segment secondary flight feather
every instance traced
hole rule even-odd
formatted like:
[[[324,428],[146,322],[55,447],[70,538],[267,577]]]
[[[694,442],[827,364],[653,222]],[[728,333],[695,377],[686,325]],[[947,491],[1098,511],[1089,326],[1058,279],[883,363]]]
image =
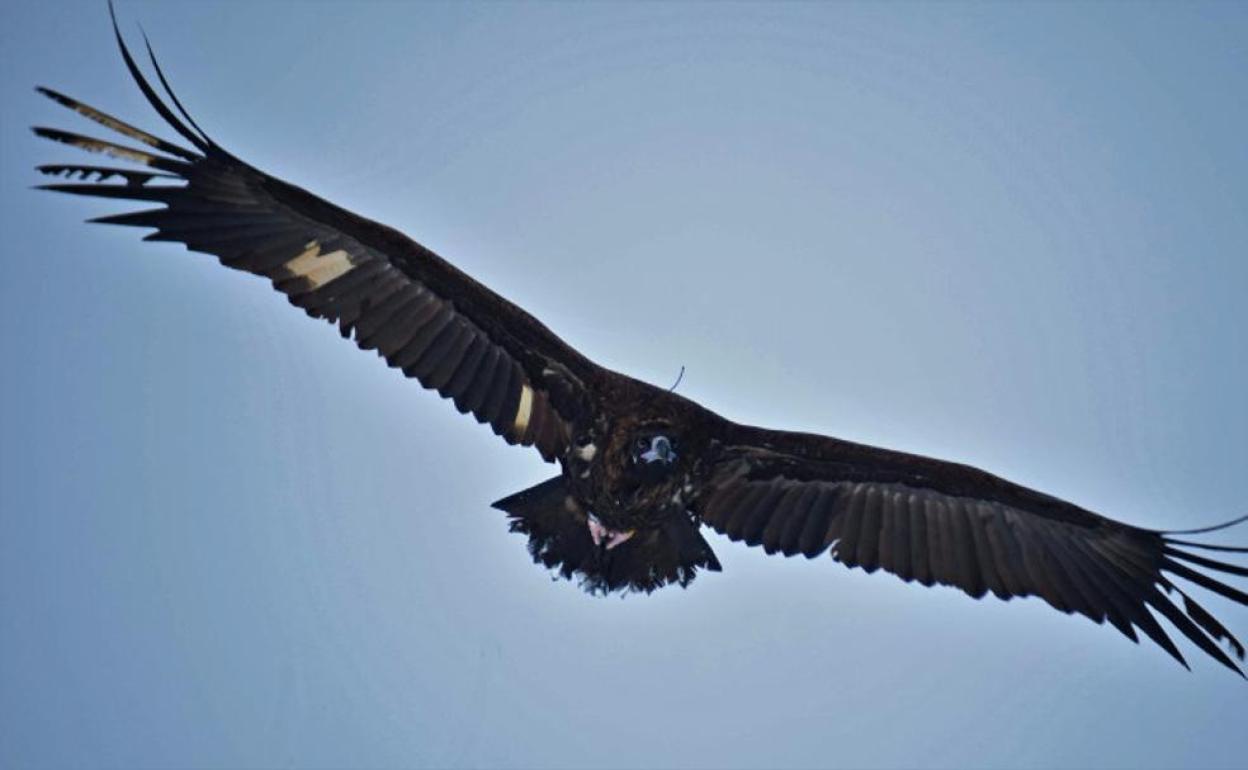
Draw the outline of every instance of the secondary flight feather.
[[[683,397],[598,366],[525,312],[414,240],[258,170],[223,149],[202,131],[173,94],[148,45],[147,52],[163,99],[135,61],[113,21],[122,60],[149,104],[186,145],[170,142],[47,87],[39,92],[120,136],[107,140],[55,128],[35,127],[38,136],[130,164],[126,166],[63,164],[39,166],[42,173],[62,179],[42,189],[155,204],[91,221],[151,229],[143,240],[172,241],[217,257],[224,266],[262,276],[306,314],[336,324],[342,335],[440,395],[511,444],[530,446],[561,469],[552,479],[493,504],[508,514],[512,530],[526,535],[533,559],[592,592],[649,591],[671,584],[687,586],[700,571],[721,569],[701,527],[773,553],[814,557],[827,553],[848,567],[888,571],[908,582],[954,586],[974,597],[1038,596],[1058,610],[1109,623],[1134,641],[1140,631],[1185,666],[1187,662],[1157,617],[1237,674],[1246,650],[1235,636],[1174,581],[1174,577],[1247,606],[1248,595],[1214,575],[1248,576],[1248,568],[1191,550],[1244,554],[1248,549],[1176,538],[1228,527],[1245,519],[1196,532],[1159,532],[1122,523],[968,466],[809,434],[775,431],[733,423]]]

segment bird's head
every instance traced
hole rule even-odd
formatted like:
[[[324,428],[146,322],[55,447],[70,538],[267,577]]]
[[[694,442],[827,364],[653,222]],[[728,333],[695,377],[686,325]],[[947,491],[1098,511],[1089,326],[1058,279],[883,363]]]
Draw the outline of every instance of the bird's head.
[[[669,466],[675,463],[678,457],[674,439],[665,434],[652,431],[644,431],[635,437],[632,447],[632,459],[635,465],[654,465]]]
[[[674,476],[680,465],[681,449],[679,438],[669,425],[653,425],[640,428],[632,434],[627,451],[629,474],[640,486],[649,487],[664,483]]]

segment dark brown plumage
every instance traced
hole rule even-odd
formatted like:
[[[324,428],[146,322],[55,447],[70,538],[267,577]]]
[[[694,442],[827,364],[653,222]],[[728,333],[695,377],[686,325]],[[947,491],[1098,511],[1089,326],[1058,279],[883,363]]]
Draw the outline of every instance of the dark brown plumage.
[[[176,100],[152,56],[154,70],[174,109],[164,103],[142,74],[117,32],[122,55],[144,96],[193,150],[168,142],[47,88],[38,91],[142,146],[133,147],[50,128],[33,129],[42,137],[137,164],[140,169],[61,164],[41,166],[39,171],[68,180],[43,186],[59,192],[151,202],[157,207],[93,220],[154,229],[144,240],[172,241],[218,257],[225,266],[263,276],[309,315],[335,323],[343,335],[455,404],[509,443],[534,447],[545,460],[561,464],[560,475],[494,504],[510,515],[512,529],[527,536],[533,559],[593,592],[650,591],[671,583],[687,586],[700,569],[719,570],[721,566],[701,533],[701,524],[773,554],[831,555],[846,566],[888,571],[907,581],[954,586],[973,596],[1039,596],[1058,610],[1109,623],[1135,641],[1137,628],[1181,662],[1183,657],[1153,614],[1158,613],[1206,653],[1238,673],[1239,669],[1220,643],[1242,661],[1246,650],[1227,629],[1171,581],[1176,577],[1248,606],[1248,594],[1211,577],[1208,571],[1246,577],[1247,568],[1192,553],[1192,548],[1244,554],[1248,549],[1206,545],[1115,521],[968,466],[816,436],[737,425],[673,393],[597,366],[532,317],[403,234],[349,212],[247,165],[208,138]]]

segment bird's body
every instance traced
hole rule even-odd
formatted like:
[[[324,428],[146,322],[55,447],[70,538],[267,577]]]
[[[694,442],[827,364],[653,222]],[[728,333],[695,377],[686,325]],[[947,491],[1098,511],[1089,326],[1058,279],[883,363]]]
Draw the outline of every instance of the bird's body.
[[[1247,606],[1248,595],[1196,568],[1248,577],[1248,568],[1191,553],[1190,547],[1244,554],[1248,549],[1195,543],[1116,521],[969,466],[810,434],[768,430],[734,423],[686,398],[596,365],[527,313],[400,232],[363,218],[246,164],[209,139],[182,108],[151,59],[178,117],[143,77],[118,34],[124,60],[150,104],[194,149],[170,143],[48,88],[41,93],[145,147],[141,149],[51,128],[35,128],[39,136],[143,166],[139,169],[49,164],[41,172],[74,180],[45,186],[67,193],[152,202],[158,207],[94,220],[155,229],[146,239],[173,241],[216,256],[228,267],[262,276],[308,314],[337,324],[342,334],[439,394],[511,444],[530,446],[560,467],[559,476],[499,501],[536,560],[594,592],[649,591],[671,584],[688,585],[700,569],[720,570],[720,563],[702,534],[704,526],[772,553],[813,557],[828,553],[847,566],[889,571],[906,581],[954,586],[973,596],[1039,596],[1059,610],[1110,623],[1133,640],[1140,629],[1182,663],[1183,657],[1152,613],[1158,613],[1210,656],[1238,671],[1219,641],[1242,661],[1245,650],[1229,631],[1170,579],[1175,576]]]

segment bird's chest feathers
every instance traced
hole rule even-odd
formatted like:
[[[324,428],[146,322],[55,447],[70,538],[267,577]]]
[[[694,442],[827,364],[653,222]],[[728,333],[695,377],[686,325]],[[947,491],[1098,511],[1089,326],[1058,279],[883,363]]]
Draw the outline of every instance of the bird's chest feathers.
[[[639,527],[656,524],[667,516],[685,512],[693,486],[689,465],[676,438],[661,430],[662,426],[616,426],[609,432],[589,432],[573,445],[566,455],[564,472],[569,486],[588,509],[610,526]]]

